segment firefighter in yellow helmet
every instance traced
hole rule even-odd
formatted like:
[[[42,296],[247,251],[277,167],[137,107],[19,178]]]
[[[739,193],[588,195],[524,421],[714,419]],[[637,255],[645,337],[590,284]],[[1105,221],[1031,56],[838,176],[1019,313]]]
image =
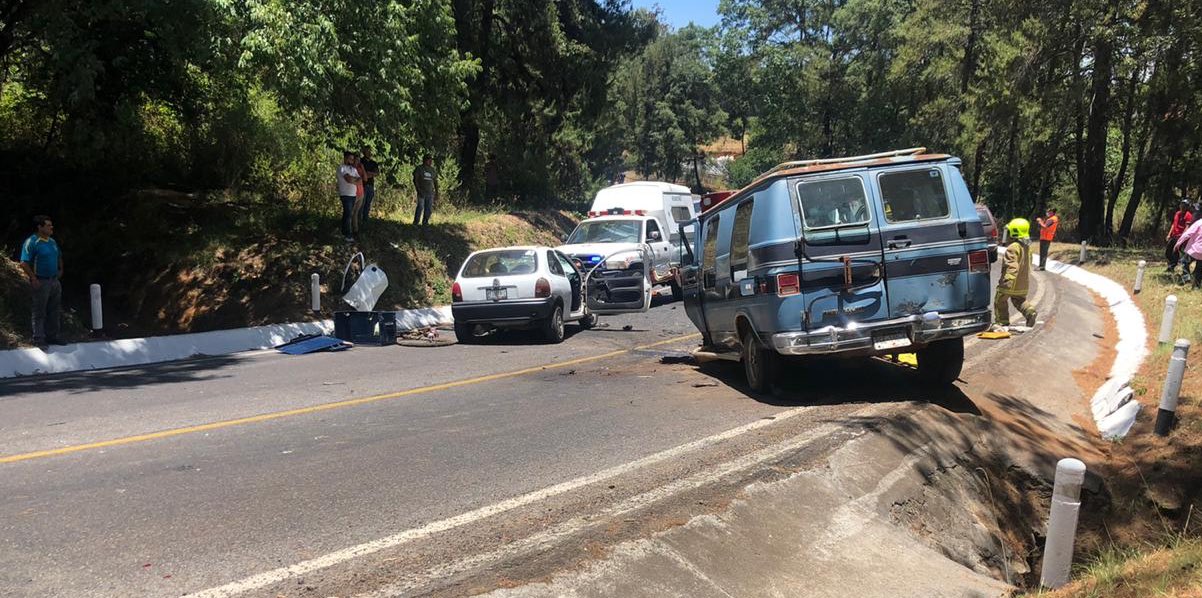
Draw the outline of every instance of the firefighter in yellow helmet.
[[[1025,316],[1027,327],[1034,326],[1036,322],[1036,310],[1027,300],[1031,265],[1030,240],[1029,236],[1030,224],[1026,219],[1016,218],[1008,223],[1006,227],[1012,242],[1006,249],[1002,266],[1002,275],[997,287],[994,301],[995,313],[995,327],[1008,326],[1010,322],[1010,312],[1008,302],[1013,304]]]

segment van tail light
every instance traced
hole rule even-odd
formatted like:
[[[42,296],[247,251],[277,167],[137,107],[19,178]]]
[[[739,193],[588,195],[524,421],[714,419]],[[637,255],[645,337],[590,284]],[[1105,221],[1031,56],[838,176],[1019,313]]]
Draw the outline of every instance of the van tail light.
[[[459,283],[455,282],[452,287],[452,302],[463,302],[463,296],[461,287]]]
[[[798,273],[786,273],[782,274],[778,274],[776,278],[777,286],[777,296],[787,296],[800,294],[800,279]]]
[[[969,271],[972,273],[989,273],[990,269],[988,257],[988,252],[984,250],[970,252],[968,255],[969,265]]]
[[[549,281],[544,278],[539,278],[535,285],[535,297],[542,298],[550,297],[551,293],[551,287]]]

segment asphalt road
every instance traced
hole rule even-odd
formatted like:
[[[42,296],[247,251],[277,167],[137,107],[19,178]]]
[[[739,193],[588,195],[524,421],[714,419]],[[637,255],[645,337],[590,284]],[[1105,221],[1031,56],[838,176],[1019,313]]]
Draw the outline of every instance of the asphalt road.
[[[933,397],[916,389],[911,371],[875,360],[836,363],[817,361],[796,365],[807,386],[787,389],[785,396],[750,396],[735,365],[700,367],[677,362],[698,340],[680,304],[666,304],[640,315],[602,318],[603,328],[574,334],[561,345],[546,345],[518,334],[480,346],[357,348],[348,352],[291,357],[265,352],[116,371],[0,381],[0,594],[18,596],[251,595],[462,594],[533,579],[592,554],[598,544],[637,536],[723,503],[741,483],[765,472],[748,469],[721,486],[681,488],[696,495],[621,521],[566,549],[556,547],[555,539],[590,527],[594,514],[645,498],[669,482],[694,477],[787,440],[813,436],[804,450],[820,452],[856,432],[828,426],[866,408],[885,413],[910,399],[969,409],[959,390]],[[515,568],[495,568],[518,549],[551,555]],[[991,349],[973,339],[969,360],[988,360]]]

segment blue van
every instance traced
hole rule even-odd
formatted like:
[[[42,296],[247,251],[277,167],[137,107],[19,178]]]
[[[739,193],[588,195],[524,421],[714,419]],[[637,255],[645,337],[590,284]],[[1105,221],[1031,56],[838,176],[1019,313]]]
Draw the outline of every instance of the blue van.
[[[682,258],[681,283],[687,315],[703,335],[702,355],[742,361],[749,386],[758,393],[771,387],[780,370],[781,356],[817,355],[874,356],[916,352],[919,376],[930,383],[949,385],[960,375],[964,357],[963,338],[989,328],[991,286],[988,241],[956,158],[916,148],[873,155],[784,163],[698,216],[694,241]]]

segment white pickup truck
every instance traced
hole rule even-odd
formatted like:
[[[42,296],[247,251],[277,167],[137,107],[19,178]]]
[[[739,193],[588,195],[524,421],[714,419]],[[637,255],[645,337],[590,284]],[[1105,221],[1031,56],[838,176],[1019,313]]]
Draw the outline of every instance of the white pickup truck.
[[[650,284],[670,284],[674,299],[681,299],[681,292],[676,275],[683,245],[692,235],[691,226],[681,230],[681,225],[696,217],[694,198],[687,187],[661,182],[637,182],[609,187],[598,192],[587,220],[582,221],[558,250],[579,261],[586,271],[607,259],[606,269],[623,269],[642,262],[644,253],[650,257],[650,264],[641,264],[648,269]]]

